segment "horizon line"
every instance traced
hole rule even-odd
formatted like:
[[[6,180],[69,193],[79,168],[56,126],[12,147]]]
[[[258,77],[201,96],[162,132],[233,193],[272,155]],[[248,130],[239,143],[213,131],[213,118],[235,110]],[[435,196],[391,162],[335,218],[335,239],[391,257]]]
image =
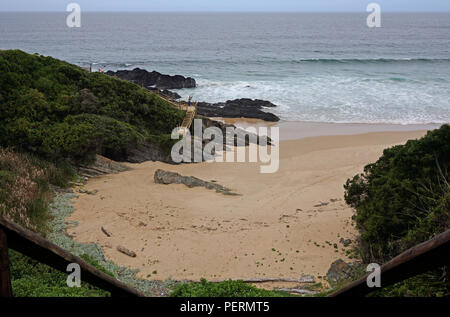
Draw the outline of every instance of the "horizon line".
[[[82,10],[82,12],[97,13],[365,13],[370,13],[364,10],[360,11],[359,10],[341,11],[321,11],[317,10],[313,11],[285,11],[243,10],[238,11],[230,10],[191,10],[182,11],[168,10],[107,10],[103,11],[97,10]],[[0,10],[0,13],[66,13],[69,11],[63,10],[36,10],[32,11],[24,10]],[[381,12],[388,13],[450,13],[450,10],[446,11],[435,11],[431,10],[429,11],[408,10],[410,11],[390,10]]]

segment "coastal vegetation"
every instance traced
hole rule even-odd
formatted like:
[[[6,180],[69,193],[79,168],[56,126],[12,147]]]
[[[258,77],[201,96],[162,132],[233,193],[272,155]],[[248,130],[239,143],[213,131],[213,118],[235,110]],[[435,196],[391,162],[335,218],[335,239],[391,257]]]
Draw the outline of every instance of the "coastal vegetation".
[[[68,159],[75,163],[92,161],[97,153],[116,160],[127,160],[128,152],[146,143],[153,143],[166,151],[171,147],[170,136],[172,129],[180,124],[184,117],[184,113],[156,95],[135,84],[99,73],[90,73],[77,66],[49,57],[28,54],[18,50],[0,51],[0,122],[0,146],[11,147],[40,155],[50,160]]]
[[[54,189],[66,188],[76,177],[76,165],[91,162],[97,153],[118,160],[126,160],[131,152],[144,144],[153,144],[166,152],[172,147],[170,133],[183,119],[184,113],[140,86],[99,73],[90,73],[78,67],[52,58],[16,51],[0,51],[0,214],[45,237],[51,231],[49,206],[54,197]],[[385,150],[377,162],[366,166],[363,173],[349,179],[345,185],[345,201],[356,210],[354,219],[360,234],[358,252],[364,263],[384,263],[405,250],[450,228],[450,125],[444,125],[439,129],[429,132],[426,136]],[[71,289],[66,286],[66,275],[10,250],[13,292],[18,296],[108,296],[108,293],[86,284],[79,288]],[[286,293],[262,290],[241,281],[214,283],[203,280],[199,283],[185,283],[174,286],[172,296],[255,297],[282,296]],[[450,296],[450,286],[447,267],[412,278],[377,292],[374,296]],[[114,275],[88,255],[82,255],[86,261],[109,274]]]
[[[77,66],[48,57],[33,55],[17,50],[0,51],[0,172],[0,215],[5,216],[26,228],[45,236],[51,232],[49,206],[54,196],[54,188],[66,188],[75,178],[77,164],[92,162],[97,153],[118,160],[126,160],[129,151],[146,143],[154,144],[166,153],[171,147],[170,133],[184,118],[183,112],[173,107],[162,99],[137,85],[98,73],[90,73]],[[10,249],[13,293],[17,296],[107,296],[106,292],[84,283],[81,288],[67,288],[66,275]],[[87,262],[104,270],[97,262],[86,255],[82,255]]]
[[[359,252],[364,263],[384,263],[402,252],[443,232],[450,228],[450,125],[444,125],[440,128],[429,132],[423,138],[416,140],[410,140],[404,145],[399,145],[385,150],[377,162],[366,166],[363,173],[355,176],[345,184],[345,201],[356,210],[354,218],[360,233]],[[445,295],[450,296],[450,281],[448,275],[448,267],[444,267],[438,270],[408,280],[385,290],[380,291],[379,295]]]
[[[0,215],[5,216],[26,228],[36,232],[45,237],[51,230],[48,225],[51,217],[48,212],[49,205],[53,198],[52,187],[64,188],[75,176],[73,168],[68,164],[63,163],[56,165],[31,154],[15,152],[9,149],[0,148]],[[66,283],[67,275],[34,260],[13,250],[9,250],[12,285],[14,295],[19,297],[30,296],[108,296],[108,293],[85,283],[79,288],[68,288]],[[97,262],[87,256],[83,256],[84,260],[108,274]]]
[[[258,288],[254,286],[247,284],[242,281],[233,281],[231,280],[218,283],[210,282],[203,278],[199,283],[186,283],[177,285],[171,295],[173,297],[285,297],[290,295],[286,293],[278,291],[270,291]]]

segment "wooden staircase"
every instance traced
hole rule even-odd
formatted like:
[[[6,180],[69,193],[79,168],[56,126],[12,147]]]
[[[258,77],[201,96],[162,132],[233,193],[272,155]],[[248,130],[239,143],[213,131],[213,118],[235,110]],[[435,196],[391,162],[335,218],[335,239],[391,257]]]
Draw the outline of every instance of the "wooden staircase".
[[[193,103],[195,104],[192,106],[187,106],[186,113],[186,115],[181,125],[182,128],[185,128],[189,130],[195,117],[197,113],[197,103]]]
[[[197,113],[197,102],[193,103],[194,104],[190,106],[185,102],[176,102],[169,99],[160,95],[159,96],[171,104],[175,107],[186,112],[185,118],[183,120],[180,126],[180,130],[188,131],[192,125],[193,122]]]

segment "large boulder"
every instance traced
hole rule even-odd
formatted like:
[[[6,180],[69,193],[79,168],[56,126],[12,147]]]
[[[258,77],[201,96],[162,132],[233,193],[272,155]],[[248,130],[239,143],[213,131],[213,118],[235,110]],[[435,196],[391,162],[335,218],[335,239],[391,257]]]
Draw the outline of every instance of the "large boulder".
[[[112,76],[125,80],[133,82],[146,88],[150,88],[155,87],[161,89],[173,89],[192,88],[196,88],[196,83],[195,79],[189,77],[187,78],[183,76],[179,75],[172,76],[170,75],[165,75],[155,71],[149,72],[147,70],[136,68],[132,70],[118,70],[117,72],[109,71],[105,74]]]
[[[209,117],[236,118],[252,118],[272,122],[276,122],[281,119],[272,113],[263,111],[264,108],[273,108],[277,106],[268,101],[256,99],[254,100],[246,98],[241,98],[243,99],[229,100],[223,103],[218,103],[214,104],[203,102],[199,102],[197,106],[198,108],[198,114]]]
[[[332,287],[334,287],[344,282],[352,281],[358,275],[358,271],[361,265],[355,262],[351,263],[347,263],[341,259],[339,259],[332,263],[326,275],[329,282]]]

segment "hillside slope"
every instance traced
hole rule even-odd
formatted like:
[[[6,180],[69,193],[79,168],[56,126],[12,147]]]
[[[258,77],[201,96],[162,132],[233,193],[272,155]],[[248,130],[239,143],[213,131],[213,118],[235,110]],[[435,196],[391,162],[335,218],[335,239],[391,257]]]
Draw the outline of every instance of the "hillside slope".
[[[124,81],[99,73],[90,73],[77,66],[49,57],[44,57],[36,54],[32,55],[18,50],[0,51],[0,146],[11,147],[38,154],[50,159],[68,158],[74,162],[84,162],[92,160],[97,153],[112,159],[126,161],[139,161],[151,159],[165,160],[172,144],[170,137],[171,130],[180,124],[185,114],[154,94],[132,83]]]

